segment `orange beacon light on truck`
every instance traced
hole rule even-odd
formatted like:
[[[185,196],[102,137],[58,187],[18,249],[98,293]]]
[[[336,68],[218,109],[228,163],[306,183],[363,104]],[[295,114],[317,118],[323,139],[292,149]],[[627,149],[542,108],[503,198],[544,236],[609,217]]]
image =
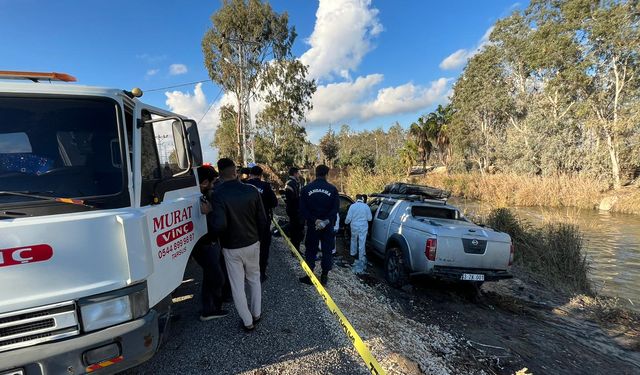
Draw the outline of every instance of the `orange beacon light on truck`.
[[[32,72],[10,71],[0,71],[0,79],[25,79],[37,82],[40,80],[61,81],[66,82],[75,82],[78,80],[76,78],[70,75],[65,73],[47,72]]]

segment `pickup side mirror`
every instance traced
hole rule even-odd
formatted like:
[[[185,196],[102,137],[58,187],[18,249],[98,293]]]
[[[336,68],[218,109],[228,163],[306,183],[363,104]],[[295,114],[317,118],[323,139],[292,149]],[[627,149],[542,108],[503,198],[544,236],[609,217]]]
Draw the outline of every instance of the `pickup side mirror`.
[[[185,125],[187,134],[188,145],[189,144],[192,157],[192,162],[193,166],[197,167],[203,165],[203,157],[201,144],[198,130],[196,122],[192,120],[184,120]]]

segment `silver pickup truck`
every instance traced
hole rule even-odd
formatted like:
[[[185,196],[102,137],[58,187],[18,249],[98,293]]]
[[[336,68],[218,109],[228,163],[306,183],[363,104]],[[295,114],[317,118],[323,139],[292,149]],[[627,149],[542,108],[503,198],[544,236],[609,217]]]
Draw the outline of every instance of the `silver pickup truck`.
[[[371,196],[369,203],[373,216],[369,233],[369,247],[375,254],[383,259],[386,278],[391,285],[399,287],[405,284],[412,275],[427,275],[439,278],[474,282],[480,284],[485,281],[494,281],[513,277],[510,272],[514,251],[510,235],[477,225],[464,217],[457,208],[447,204],[444,200],[413,194],[382,193]]]

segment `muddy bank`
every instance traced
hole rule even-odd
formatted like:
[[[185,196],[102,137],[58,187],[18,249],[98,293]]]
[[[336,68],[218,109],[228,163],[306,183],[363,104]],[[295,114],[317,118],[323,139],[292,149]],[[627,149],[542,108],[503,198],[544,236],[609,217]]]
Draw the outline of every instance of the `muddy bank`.
[[[379,336],[381,341],[388,349],[418,366],[393,373],[469,373],[512,374],[527,368],[530,373],[539,374],[611,373],[620,374],[634,374],[640,372],[640,322],[637,315],[623,310],[607,309],[604,303],[585,297],[572,297],[548,291],[530,280],[517,279],[495,283],[485,283],[479,291],[465,284],[440,282],[428,279],[414,279],[411,285],[400,290],[389,287],[383,279],[381,263],[373,258],[369,276],[355,277],[349,269],[350,258],[340,243],[335,277],[342,286],[333,285],[330,291],[345,313],[358,329]],[[378,304],[370,305],[370,301],[378,301],[393,311],[400,319],[379,312]],[[442,364],[437,372],[425,365],[424,361]],[[438,343],[437,348],[418,345],[415,342]],[[424,332],[429,327],[437,333]],[[367,310],[363,306],[376,307]]]

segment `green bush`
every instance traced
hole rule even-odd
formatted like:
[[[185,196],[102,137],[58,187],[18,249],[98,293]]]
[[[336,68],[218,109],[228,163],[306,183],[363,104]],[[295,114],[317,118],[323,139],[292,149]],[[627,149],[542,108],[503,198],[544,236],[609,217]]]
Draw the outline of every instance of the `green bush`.
[[[534,278],[546,285],[567,291],[574,292],[592,294],[592,286],[588,278],[589,270],[589,265],[584,252],[582,235],[577,226],[570,224],[547,224],[537,229],[520,220],[508,209],[501,208],[491,211],[486,220],[486,224],[493,229],[507,233],[511,236],[515,247],[515,264],[531,274]]]

